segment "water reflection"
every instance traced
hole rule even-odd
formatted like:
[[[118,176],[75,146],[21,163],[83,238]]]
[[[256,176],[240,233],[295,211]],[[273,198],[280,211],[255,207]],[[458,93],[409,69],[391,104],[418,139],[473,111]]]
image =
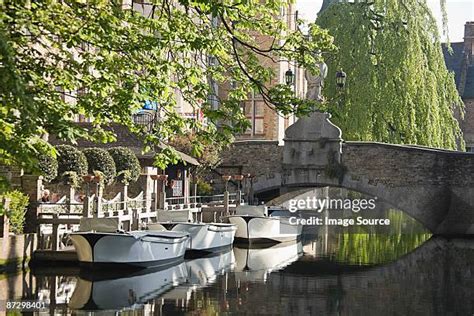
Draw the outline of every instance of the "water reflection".
[[[235,267],[235,260],[234,253],[231,249],[230,251],[209,257],[196,259],[185,262],[187,273],[187,279],[185,283],[181,284],[162,295],[162,299],[170,301],[179,301],[181,305],[186,305],[189,301],[191,299],[192,293],[215,282],[219,276],[225,275]]]
[[[82,271],[75,267],[65,269],[42,267],[35,271],[35,277],[28,272],[23,274],[0,279],[0,288],[9,298],[38,299],[51,301],[51,308],[43,314],[86,314],[82,310],[93,310],[92,315],[100,314],[103,309],[110,313],[123,314],[134,313],[144,315],[188,314],[193,315],[224,313],[237,313],[251,315],[319,315],[404,315],[408,314],[447,315],[473,315],[474,308],[474,240],[432,238],[424,231],[419,231],[410,220],[405,221],[401,216],[394,232],[386,233],[361,231],[356,233],[335,229],[308,230],[301,242],[284,243],[268,248],[235,248],[231,251],[212,257],[195,259],[159,270],[147,270],[118,275],[105,274],[95,275]]]
[[[102,277],[101,275],[92,275],[84,273],[78,280],[73,294],[68,305],[70,309],[95,310],[117,310],[125,308],[134,308],[147,302],[186,280],[187,276],[186,264],[184,262],[180,264],[167,267],[161,267],[158,269],[147,269],[143,270],[123,276]]]
[[[260,281],[265,282],[268,274],[281,269],[289,265],[298,259],[303,253],[303,247],[301,242],[292,241],[294,242],[281,243],[267,248],[245,248],[235,247],[234,252],[236,259],[236,266],[234,272],[235,278],[241,281]]]

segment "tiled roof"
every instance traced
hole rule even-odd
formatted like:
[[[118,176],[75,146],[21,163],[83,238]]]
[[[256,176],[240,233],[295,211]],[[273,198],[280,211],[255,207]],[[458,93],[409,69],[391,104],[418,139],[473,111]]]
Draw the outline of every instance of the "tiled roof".
[[[459,43],[451,43],[452,50],[453,50],[452,54],[449,53],[446,44],[442,44],[443,52],[447,68],[451,71],[455,73],[455,77],[457,89],[462,92],[461,98],[468,99],[474,98],[474,65],[467,65],[466,60],[467,60],[464,51],[464,42]],[[461,80],[461,76],[464,78]]]
[[[442,45],[443,52],[447,68],[451,71],[455,73],[456,85],[459,91],[459,83],[462,69],[461,69],[463,57],[464,43],[460,42],[458,43],[451,43],[452,50],[453,50],[452,54],[449,53],[446,44]]]

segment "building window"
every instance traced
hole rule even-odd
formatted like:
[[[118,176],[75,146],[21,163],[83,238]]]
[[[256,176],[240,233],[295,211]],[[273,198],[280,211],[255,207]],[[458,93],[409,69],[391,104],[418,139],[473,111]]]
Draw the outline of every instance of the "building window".
[[[466,152],[469,152],[474,153],[474,147],[466,146]]]
[[[264,135],[265,130],[264,125],[265,105],[264,101],[257,100],[253,99],[245,102],[243,108],[246,118],[250,121],[251,125],[249,129],[248,128],[244,135],[253,136],[260,136]]]

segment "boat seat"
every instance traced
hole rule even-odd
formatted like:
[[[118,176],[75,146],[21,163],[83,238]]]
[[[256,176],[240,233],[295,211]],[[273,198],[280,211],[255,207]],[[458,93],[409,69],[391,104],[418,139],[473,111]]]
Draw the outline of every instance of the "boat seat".
[[[240,205],[236,207],[235,215],[240,215],[259,216],[268,216],[268,207],[264,205],[255,206],[249,205]]]
[[[80,224],[79,231],[92,231],[101,232],[114,233],[118,231],[120,227],[119,226],[119,222],[118,218],[80,218]]]
[[[187,222],[191,221],[192,223],[193,219],[192,212],[189,210],[172,210],[168,211],[157,211],[157,221],[160,222]]]
[[[167,231],[167,230],[164,226],[159,223],[151,223],[147,224],[147,230],[154,231]]]

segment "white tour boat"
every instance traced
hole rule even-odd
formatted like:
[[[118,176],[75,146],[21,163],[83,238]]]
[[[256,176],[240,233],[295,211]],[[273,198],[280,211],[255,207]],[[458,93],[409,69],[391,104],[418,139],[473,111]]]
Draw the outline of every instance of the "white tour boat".
[[[188,234],[190,238],[189,241],[186,256],[189,257],[205,255],[218,252],[222,252],[231,249],[234,239],[235,234],[237,229],[235,225],[224,223],[201,223],[179,222],[174,222],[164,222],[148,225],[149,231],[159,231],[182,232]]]
[[[79,262],[82,264],[92,264],[96,266],[115,264],[124,264],[139,267],[155,266],[162,265],[183,259],[186,250],[189,242],[189,234],[185,232],[173,231],[131,231],[129,232],[117,231],[118,223],[115,219],[104,218],[98,219],[93,219],[85,218],[81,220],[80,231],[72,233],[69,236],[76,250]]]
[[[273,244],[283,242],[291,241],[299,239],[302,231],[302,225],[290,224],[290,217],[278,216],[268,216],[268,209],[265,205],[257,206],[242,205],[237,207],[235,215],[228,216],[229,222],[237,226],[235,241],[241,243],[246,243],[250,244],[259,243]]]

